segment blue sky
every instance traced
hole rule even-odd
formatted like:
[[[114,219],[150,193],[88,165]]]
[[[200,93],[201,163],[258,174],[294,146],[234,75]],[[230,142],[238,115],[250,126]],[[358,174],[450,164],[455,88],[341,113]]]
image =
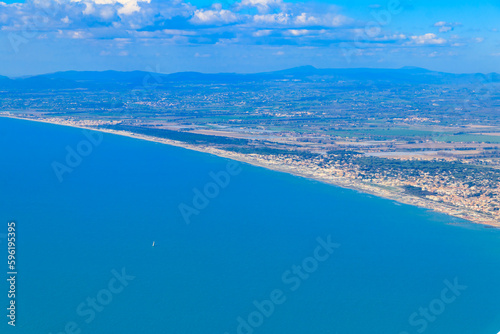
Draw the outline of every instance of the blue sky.
[[[17,76],[68,70],[153,70],[165,73],[184,71],[219,72],[253,72],[274,70],[304,65],[311,65],[322,68],[365,67],[396,68],[406,66],[416,66],[447,72],[500,72],[500,3],[496,1],[477,1],[382,0],[296,1],[274,0],[225,0],[214,2],[207,0],[188,1],[182,0],[31,0],[23,2],[9,0],[0,4],[0,75]]]

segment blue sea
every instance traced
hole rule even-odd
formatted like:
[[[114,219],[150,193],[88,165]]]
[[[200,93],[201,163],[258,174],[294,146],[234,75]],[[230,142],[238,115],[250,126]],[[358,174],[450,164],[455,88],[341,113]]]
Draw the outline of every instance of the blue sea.
[[[7,223],[16,222],[16,327],[8,325],[9,285],[5,279],[0,286],[1,315],[0,333],[59,333],[286,334],[411,334],[415,333],[458,334],[497,334],[500,330],[500,230],[487,228],[426,210],[286,174],[244,164],[234,165],[230,160],[184,149],[111,134],[84,133],[81,129],[21,120],[0,118],[0,237],[2,276],[7,279]]]

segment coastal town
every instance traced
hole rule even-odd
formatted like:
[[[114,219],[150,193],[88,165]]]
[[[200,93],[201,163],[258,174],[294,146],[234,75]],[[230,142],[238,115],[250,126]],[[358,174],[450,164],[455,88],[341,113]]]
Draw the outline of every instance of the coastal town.
[[[329,151],[322,154],[299,151],[286,152],[269,150],[265,154],[253,153],[242,153],[230,147],[223,148],[212,145],[200,145],[166,138],[162,136],[154,136],[132,131],[118,130],[112,127],[120,125],[121,121],[95,120],[82,120],[40,117],[36,116],[25,119],[96,130],[153,141],[209,153],[263,167],[309,178],[404,203],[426,208],[462,219],[492,227],[500,227],[500,169],[478,166],[456,158],[436,158],[407,156],[399,157],[376,157],[349,149]],[[2,115],[14,117],[11,113]]]
[[[280,170],[372,194],[404,203],[423,207],[478,223],[494,226],[500,226],[500,220],[499,171],[481,171],[484,177],[481,181],[475,183],[471,177],[463,179],[458,178],[449,170],[444,170],[434,173],[419,169],[415,169],[412,173],[404,172],[397,167],[368,170],[353,161],[341,159],[334,155],[321,156],[310,159],[280,155],[281,156],[256,155],[252,154],[248,157],[235,157],[251,163]]]
[[[500,0],[425,1],[403,0],[0,0],[0,245],[4,252],[3,311],[0,334],[365,334],[500,334]]]
[[[97,130],[180,146],[310,178],[405,203],[423,207],[474,222],[492,226],[500,226],[500,98],[500,81],[497,76],[479,75],[457,75],[412,68],[393,70],[352,69],[347,71],[306,66],[282,71],[249,75],[202,74],[178,75],[158,74],[158,82],[152,87],[136,86],[149,73],[65,73],[37,77],[40,87],[36,87],[28,80],[8,81],[0,98],[0,116],[19,118]]]

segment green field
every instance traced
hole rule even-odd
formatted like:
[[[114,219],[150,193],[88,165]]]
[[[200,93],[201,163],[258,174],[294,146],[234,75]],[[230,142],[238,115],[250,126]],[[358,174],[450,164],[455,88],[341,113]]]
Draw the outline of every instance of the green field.
[[[435,141],[444,142],[460,142],[469,143],[473,142],[494,143],[500,143],[500,136],[479,135],[465,134],[461,134],[459,135],[445,135],[434,138]]]
[[[399,128],[389,129],[385,129],[377,128],[379,129],[368,128],[363,129],[349,130],[339,130],[329,131],[328,133],[333,135],[345,137],[365,137],[369,136],[374,137],[383,137],[387,138],[402,137],[430,137],[436,132],[430,131]]]

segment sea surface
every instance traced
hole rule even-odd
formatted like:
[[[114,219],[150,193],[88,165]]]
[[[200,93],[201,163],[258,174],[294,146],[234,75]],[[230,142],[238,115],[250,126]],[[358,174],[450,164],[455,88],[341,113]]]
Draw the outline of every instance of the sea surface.
[[[72,333],[273,334],[379,333],[494,334],[500,332],[500,230],[483,227],[418,208],[290,175],[244,164],[229,166],[240,173],[225,174],[230,160],[181,148],[115,135],[93,133],[94,145],[80,129],[28,121],[0,118],[0,239],[2,276],[7,277],[7,223],[15,219],[17,237],[16,328],[7,325],[8,287],[5,279],[0,285],[1,316],[0,333]],[[66,161],[68,151],[85,153],[80,158]],[[59,180],[53,166],[69,167]],[[179,210],[180,205],[191,213],[186,221]],[[211,198],[200,200],[198,191],[208,191]],[[211,180],[214,173],[221,177],[219,186]]]

